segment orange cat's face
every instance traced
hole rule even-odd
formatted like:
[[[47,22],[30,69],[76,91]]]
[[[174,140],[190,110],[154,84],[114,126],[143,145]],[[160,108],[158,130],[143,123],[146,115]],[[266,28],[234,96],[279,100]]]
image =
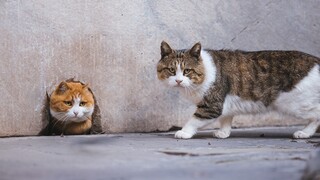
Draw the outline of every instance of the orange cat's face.
[[[94,110],[94,100],[93,95],[87,86],[81,83],[77,82],[70,82],[61,82],[54,92],[50,95],[50,112],[53,117],[60,121],[67,122],[65,123],[72,122],[82,122],[92,118],[91,117]]]

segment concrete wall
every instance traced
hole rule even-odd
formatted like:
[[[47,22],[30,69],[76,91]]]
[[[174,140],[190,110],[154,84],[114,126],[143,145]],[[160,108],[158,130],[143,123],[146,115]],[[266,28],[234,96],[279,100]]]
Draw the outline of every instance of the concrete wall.
[[[186,48],[190,47],[196,42],[200,41],[204,47],[219,49],[223,48],[232,49],[254,50],[271,49],[291,49],[304,51],[320,57],[320,0],[301,1],[297,0],[282,0],[276,1],[254,0],[242,1],[234,0],[224,1],[212,0],[194,1],[178,0],[174,1],[166,0],[140,0],[130,1],[124,0],[96,1],[60,0],[32,0],[24,1],[12,0],[10,1],[0,1],[0,94],[0,135],[35,135],[42,128],[41,113],[46,90],[50,92],[57,83],[68,78],[72,77],[90,84],[97,97],[102,112],[104,129],[109,132],[132,132],[162,130],[166,130],[173,126],[182,126],[193,112],[194,108],[190,103],[181,98],[177,92],[165,88],[156,79],[155,66],[160,57],[159,45],[162,40],[169,42],[173,47]],[[253,125],[268,125],[268,121],[257,120],[253,122],[244,119],[238,121],[236,125],[246,126]],[[276,122],[276,124],[292,124],[289,122]]]

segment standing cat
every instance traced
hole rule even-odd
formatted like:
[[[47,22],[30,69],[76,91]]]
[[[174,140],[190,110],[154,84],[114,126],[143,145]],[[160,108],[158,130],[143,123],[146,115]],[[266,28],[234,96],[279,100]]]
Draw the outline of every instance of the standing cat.
[[[62,82],[58,85],[53,93],[48,97],[49,113],[49,123],[47,127],[39,134],[43,135],[62,134],[70,135],[89,134],[93,134],[102,133],[100,111],[98,107],[94,96],[91,90],[88,86],[84,84],[79,81],[74,81],[73,79],[69,79]]]
[[[166,42],[161,42],[161,58],[157,65],[157,74],[159,79],[171,87],[177,88],[189,99],[197,106],[197,110],[183,128],[174,135],[177,138],[187,139],[193,137],[196,133],[198,128],[205,126],[212,121],[207,120],[219,120],[221,128],[213,135],[218,138],[226,138],[230,135],[232,120],[234,116],[241,114],[261,114],[270,111],[275,111],[302,119],[310,122],[303,130],[297,131],[293,134],[293,138],[309,138],[315,133],[320,123],[320,59],[305,53],[294,51],[261,51],[253,52],[222,50],[201,50],[201,43],[196,43],[191,49],[185,50],[173,50]]]

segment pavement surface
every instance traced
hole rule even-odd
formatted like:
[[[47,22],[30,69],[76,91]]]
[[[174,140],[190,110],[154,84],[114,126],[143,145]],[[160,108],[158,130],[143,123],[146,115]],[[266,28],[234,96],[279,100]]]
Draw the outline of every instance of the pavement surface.
[[[233,179],[242,180],[257,179],[261,180],[266,179],[296,180],[301,178],[305,172],[311,155],[320,148],[320,138],[319,134],[310,139],[302,140],[295,140],[291,138],[294,131],[299,128],[295,127],[261,128],[234,129],[229,139],[217,139],[212,137],[212,132],[202,130],[194,139],[186,140],[173,139],[174,132],[164,133],[155,133],[113,134],[78,136],[24,137],[0,138],[0,180],[9,180],[18,179],[29,180],[44,179],[48,180],[73,179],[77,180],[86,179],[118,179],[122,180],[129,179],[162,179]],[[311,169],[319,169],[317,163],[313,162]]]

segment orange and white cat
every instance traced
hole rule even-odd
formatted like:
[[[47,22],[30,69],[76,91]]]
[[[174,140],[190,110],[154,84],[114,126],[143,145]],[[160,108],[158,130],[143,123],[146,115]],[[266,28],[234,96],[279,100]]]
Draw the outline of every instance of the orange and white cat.
[[[69,80],[61,82],[56,88],[54,92],[50,96],[49,100],[49,104],[50,120],[48,130],[49,134],[61,134],[72,135],[87,134],[100,133],[103,131],[101,129],[100,116],[93,116],[95,111],[99,113],[99,109],[96,104],[94,96],[90,88],[86,85],[79,81],[74,81],[73,79],[69,79]]]

